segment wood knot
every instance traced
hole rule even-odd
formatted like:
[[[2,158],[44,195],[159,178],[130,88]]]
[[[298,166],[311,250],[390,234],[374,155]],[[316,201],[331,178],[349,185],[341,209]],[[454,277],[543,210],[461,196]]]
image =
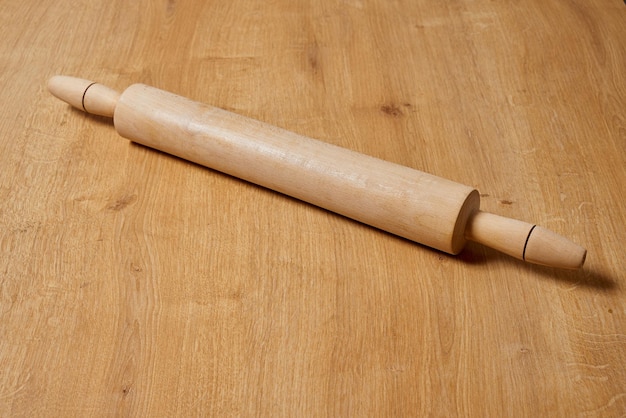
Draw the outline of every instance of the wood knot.
[[[119,198],[107,206],[107,209],[110,210],[115,211],[119,211],[123,209],[131,204],[137,199],[137,195],[135,194],[128,194]]]
[[[398,118],[404,116],[405,110],[411,108],[412,105],[409,103],[404,103],[400,105],[393,103],[384,104],[380,107],[380,111],[387,115],[391,117]]]
[[[380,109],[383,113],[389,116],[394,117],[399,117],[403,116],[403,113],[401,109],[397,105],[392,103],[393,104],[386,104],[381,106]]]

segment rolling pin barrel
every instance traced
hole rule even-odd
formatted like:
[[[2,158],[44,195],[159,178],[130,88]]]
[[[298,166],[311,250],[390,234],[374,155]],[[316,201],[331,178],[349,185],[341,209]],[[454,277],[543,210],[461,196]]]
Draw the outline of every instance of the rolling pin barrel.
[[[423,172],[361,154],[284,130],[268,124],[187,99],[171,93],[141,84],[132,85],[121,94],[109,88],[86,80],[57,75],[49,81],[48,87],[54,95],[76,107],[98,115],[113,117],[117,131],[128,139],[291,196],[403,237],[452,254],[460,253],[467,240],[476,241],[528,262],[556,267],[574,269],[582,266],[587,255],[584,248],[546,229],[524,222],[479,211],[479,193],[473,188]]]
[[[146,85],[136,84],[126,89],[120,97],[115,108],[114,123],[119,134],[133,141],[217,170],[288,195],[406,238],[452,254],[459,253],[465,244],[464,232],[469,215],[479,207],[479,195],[473,188],[406,167],[381,160],[284,130],[265,123],[187,99]]]

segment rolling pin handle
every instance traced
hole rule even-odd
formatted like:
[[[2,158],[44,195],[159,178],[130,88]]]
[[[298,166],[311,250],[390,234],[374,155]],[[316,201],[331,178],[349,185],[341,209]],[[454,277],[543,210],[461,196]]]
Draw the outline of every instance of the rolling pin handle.
[[[114,112],[120,93],[108,87],[88,80],[66,76],[53,76],[48,83],[48,89],[53,95],[78,109],[85,111],[86,113],[108,117],[113,117]]]
[[[586,256],[586,250],[582,247],[566,238],[542,227],[521,221],[477,210],[469,219],[465,233],[466,238],[530,263],[566,269],[576,269],[583,266]]]

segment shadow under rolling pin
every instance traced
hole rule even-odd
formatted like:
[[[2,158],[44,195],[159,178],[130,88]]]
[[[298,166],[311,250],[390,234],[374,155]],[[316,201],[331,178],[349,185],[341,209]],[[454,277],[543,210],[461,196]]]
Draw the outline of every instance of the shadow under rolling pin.
[[[587,255],[584,248],[553,232],[535,225],[481,211],[479,194],[475,189],[452,181],[316,140],[142,84],[132,85],[121,94],[105,86],[75,77],[55,76],[48,83],[49,92],[71,105],[88,113],[113,118],[115,127],[120,135],[133,141],[277,191],[414,241],[451,254],[459,254],[468,239],[480,243],[527,262],[561,268],[574,269],[582,266]]]

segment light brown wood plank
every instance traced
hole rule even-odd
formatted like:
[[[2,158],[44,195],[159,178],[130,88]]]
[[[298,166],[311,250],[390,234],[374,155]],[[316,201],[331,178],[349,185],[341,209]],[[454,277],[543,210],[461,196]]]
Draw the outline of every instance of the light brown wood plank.
[[[0,8],[0,241],[0,416],[620,416],[626,408],[626,300],[624,296],[626,221],[626,119],[626,5],[619,0],[496,2],[483,0],[450,2],[337,0],[256,2],[247,0],[105,2],[5,0]],[[93,79],[121,90],[139,81],[318,139],[478,187],[485,210],[543,225],[586,246],[589,255],[583,271],[568,272],[528,265],[472,243],[457,257],[449,256],[239,180],[136,145],[119,137],[107,120],[72,111],[45,91],[46,79],[57,73]]]

